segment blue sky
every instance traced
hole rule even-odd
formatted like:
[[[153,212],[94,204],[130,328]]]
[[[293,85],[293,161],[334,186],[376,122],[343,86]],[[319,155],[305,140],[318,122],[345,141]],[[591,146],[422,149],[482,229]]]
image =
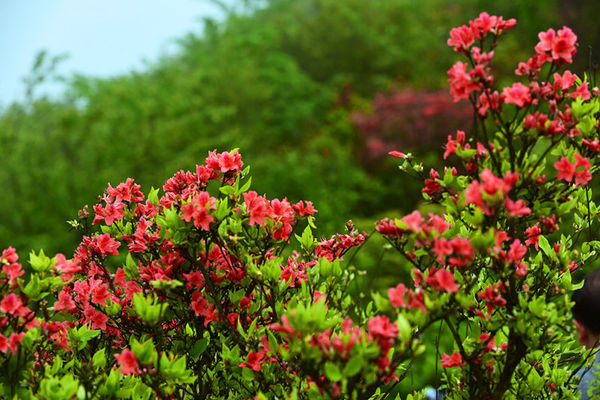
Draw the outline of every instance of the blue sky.
[[[68,54],[68,58],[59,65],[58,72],[67,76],[74,72],[97,77],[105,77],[143,68],[144,60],[155,61],[162,54],[173,52],[176,48],[174,40],[192,31],[199,32],[201,28],[201,17],[206,16],[218,18],[222,15],[222,11],[209,0],[0,0],[0,52],[2,59],[0,66],[0,106],[24,97],[24,85],[21,79],[30,71],[38,51],[45,49],[51,55]],[[45,91],[52,94],[61,93],[58,86],[46,86]]]

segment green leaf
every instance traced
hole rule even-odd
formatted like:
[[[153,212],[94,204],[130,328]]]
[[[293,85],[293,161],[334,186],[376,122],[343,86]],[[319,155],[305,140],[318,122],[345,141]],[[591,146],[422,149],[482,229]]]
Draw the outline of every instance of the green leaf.
[[[236,189],[234,187],[226,185],[219,188],[220,191],[227,196],[232,195],[233,195],[236,193]]]
[[[206,337],[201,339],[197,340],[192,347],[190,351],[190,355],[195,362],[199,357],[206,349],[208,347],[209,341]]]
[[[541,236],[540,234],[538,243],[539,247],[544,253],[547,257],[554,259],[557,259],[556,254],[552,248],[551,247],[547,239],[542,235]]]
[[[357,356],[353,356],[350,360],[345,366],[343,370],[343,375],[346,377],[351,377],[357,374],[361,369],[364,363],[364,361],[361,357]]]
[[[331,362],[326,362],[325,365],[325,374],[328,379],[333,382],[336,382],[341,380],[342,379],[342,375],[338,366],[335,364]]]
[[[279,349],[279,345],[274,335],[270,329],[267,329],[267,334],[268,342],[270,349],[272,353],[277,353],[278,349]]]
[[[34,251],[31,251],[29,259],[29,262],[33,269],[38,272],[44,272],[49,270],[53,267],[55,263],[55,258],[51,259],[45,255],[43,250],[40,250],[39,255],[36,255]]]
[[[105,348],[102,348],[95,353],[92,359],[93,365],[95,367],[99,369],[103,369],[106,364],[106,361]]]

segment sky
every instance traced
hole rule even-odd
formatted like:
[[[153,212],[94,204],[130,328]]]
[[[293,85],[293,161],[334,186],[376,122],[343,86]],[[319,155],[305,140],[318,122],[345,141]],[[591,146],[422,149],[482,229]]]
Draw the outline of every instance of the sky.
[[[24,98],[25,86],[21,79],[31,71],[37,53],[45,49],[51,57],[67,53],[68,58],[59,64],[57,73],[67,76],[74,72],[96,77],[108,77],[144,67],[144,61],[157,61],[161,55],[171,53],[176,49],[175,40],[190,32],[201,32],[201,17],[220,18],[223,11],[209,0],[0,0],[0,53],[2,57],[0,64],[0,106]],[[51,95],[60,95],[61,87],[55,84],[42,87],[42,91]]]

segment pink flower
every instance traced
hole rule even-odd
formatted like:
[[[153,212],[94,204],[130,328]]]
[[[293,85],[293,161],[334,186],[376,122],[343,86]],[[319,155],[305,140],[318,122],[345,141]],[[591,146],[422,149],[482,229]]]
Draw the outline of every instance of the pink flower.
[[[14,332],[13,332],[10,337],[8,341],[8,349],[14,354],[16,354],[18,350],[18,347],[22,340],[26,332],[22,332],[18,334]]]
[[[514,104],[519,107],[523,107],[531,102],[530,91],[528,87],[516,81],[511,87],[505,87],[502,93],[505,97],[505,102],[509,104]]]
[[[138,361],[132,351],[128,349],[124,349],[121,354],[116,354],[114,355],[117,361],[121,367],[121,374],[125,375],[136,372],[138,368]]]
[[[23,305],[21,300],[15,293],[11,293],[6,296],[0,301],[0,311],[6,314],[15,314]]]
[[[407,157],[406,154],[403,153],[398,151],[390,151],[388,154],[394,157],[401,158],[405,158]]]
[[[585,185],[592,177],[591,173],[588,171],[591,166],[588,160],[577,153],[575,153],[576,164],[575,165],[576,170],[574,176],[575,174],[575,185]],[[582,167],[583,167],[583,170],[578,170],[576,169]]]
[[[248,367],[257,372],[261,370],[262,366],[261,365],[265,358],[266,354],[265,350],[261,350],[258,352],[254,352],[254,351],[249,353],[247,359],[247,363],[240,363],[238,366],[241,368]]]
[[[527,207],[525,201],[523,200],[512,201],[508,196],[505,200],[505,205],[509,216],[512,217],[525,216],[531,214],[531,209]]]
[[[539,237],[542,231],[539,227],[539,223],[538,221],[535,225],[526,229],[525,232],[528,237],[525,242],[525,245],[528,246],[532,244],[534,244],[536,250],[539,250]]]
[[[249,225],[257,224],[263,226],[264,226],[265,222],[265,218],[270,216],[272,214],[272,210],[268,200],[263,196],[258,196],[255,191],[251,191],[243,194],[246,207],[250,215]]]
[[[540,32],[538,36],[541,41],[534,47],[539,56],[550,54],[552,60],[560,64],[567,62],[572,63],[572,56],[576,53],[577,37],[570,28],[563,26],[563,28],[555,32],[552,28],[545,32]]]
[[[405,299],[404,297],[407,291],[405,284],[400,283],[394,288],[388,289],[388,296],[390,300],[390,304],[394,307],[406,306]]]
[[[554,163],[554,167],[558,170],[557,179],[563,179],[568,182],[572,181],[575,171],[575,164],[570,163],[567,157],[563,156],[558,161]]]
[[[454,274],[443,268],[436,271],[434,277],[440,290],[443,289],[449,293],[458,291],[459,287],[456,283],[454,276]]]
[[[464,25],[463,26],[452,28],[450,32],[450,37],[447,42],[448,46],[454,46],[454,50],[460,52],[464,51],[470,47],[474,42],[475,37],[472,29]]]
[[[449,356],[445,353],[442,354],[441,366],[444,368],[457,367],[462,367],[463,363],[464,363],[463,359],[461,355],[455,351],[454,350],[453,355]]]
[[[119,254],[118,250],[117,250],[121,243],[114,239],[107,233],[94,237],[94,244],[96,245],[94,249],[102,256],[106,256],[108,254],[115,255]]]
[[[571,163],[565,155],[558,161],[554,163],[554,167],[558,170],[557,179],[562,179],[570,183],[575,178],[574,182],[576,186],[579,185],[585,185],[592,177],[589,169],[591,166],[588,160],[577,153],[575,153],[576,164]],[[577,169],[583,167],[582,171]]]
[[[72,298],[70,294],[66,292],[64,286],[58,296],[58,300],[54,304],[54,310],[56,311],[63,310],[72,311],[76,310],[76,305]]]
[[[208,192],[203,191],[193,197],[191,201],[181,207],[182,213],[181,218],[187,222],[189,222],[193,219],[195,228],[201,227],[205,231],[210,230],[210,223],[214,221],[214,217],[209,214],[209,210],[217,208],[216,204],[216,198],[210,196]]]
[[[5,260],[9,263],[15,263],[17,262],[19,257],[17,253],[15,248],[11,247],[6,248],[8,249],[4,249],[0,258],[1,260]]]
[[[415,210],[410,214],[401,219],[401,221],[405,223],[407,225],[408,229],[414,232],[419,232],[421,229],[421,225],[424,221],[424,219],[421,215],[419,211]]]
[[[452,95],[455,103],[463,99],[468,99],[472,91],[476,91],[481,89],[481,83],[473,81],[473,78],[466,70],[468,66],[466,63],[458,62],[448,71],[449,78],[451,95]]]
[[[527,247],[523,245],[521,245],[521,243],[519,239],[515,239],[511,245],[509,251],[504,258],[508,261],[516,262],[520,262],[527,252]]]
[[[61,276],[61,281],[65,282],[72,278],[76,272],[81,271],[81,266],[74,262],[66,259],[64,255],[59,252],[56,256],[56,261],[55,268],[62,273]]]
[[[299,202],[293,205],[292,206],[292,210],[293,209],[296,215],[303,216],[313,215],[315,213],[319,211],[313,207],[313,203],[310,201],[306,201],[306,206],[305,206],[303,201],[299,201]]]
[[[8,275],[9,279],[9,284],[13,284],[16,279],[24,274],[24,272],[20,263],[16,263],[8,264],[4,264],[2,267],[2,271]]]

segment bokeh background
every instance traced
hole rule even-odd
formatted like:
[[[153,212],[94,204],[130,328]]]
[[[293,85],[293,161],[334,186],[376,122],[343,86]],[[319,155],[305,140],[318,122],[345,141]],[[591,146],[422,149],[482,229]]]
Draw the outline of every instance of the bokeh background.
[[[484,12],[517,19],[518,25],[504,37],[495,62],[498,74],[511,75],[519,62],[531,56],[539,31],[569,25],[579,37],[579,50],[573,70],[580,75],[594,70],[600,49],[599,7],[596,0],[496,1],[472,0],[237,0],[215,1],[174,0],[85,2],[62,0],[1,2],[0,50],[4,56],[0,72],[0,247],[15,246],[21,255],[42,248],[49,254],[60,252],[70,257],[80,238],[67,224],[85,204],[92,205],[107,186],[133,176],[145,192],[159,186],[178,169],[192,169],[204,160],[208,151],[239,148],[246,164],[252,166],[253,189],[270,197],[312,200],[318,210],[319,234],[329,235],[342,230],[348,218],[370,233],[377,217],[401,215],[417,207],[427,210],[420,193],[423,183],[400,174],[397,160],[386,155],[391,150],[411,151],[424,160],[425,168],[440,166],[446,136],[459,128],[469,131],[472,117],[467,103],[453,103],[447,91],[447,71],[458,58],[446,44],[449,30]],[[407,278],[408,272],[395,257],[387,255],[375,236],[353,261],[369,271],[369,279],[361,281],[362,291],[379,291]],[[406,385],[436,384],[432,365],[438,356],[425,355],[430,361],[418,363]],[[35,48],[40,36],[47,39],[43,48]]]

